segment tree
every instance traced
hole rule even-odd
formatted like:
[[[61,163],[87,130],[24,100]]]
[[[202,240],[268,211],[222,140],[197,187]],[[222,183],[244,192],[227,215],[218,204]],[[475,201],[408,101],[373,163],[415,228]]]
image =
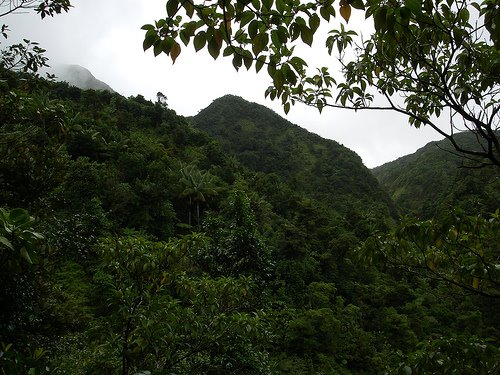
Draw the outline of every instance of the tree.
[[[252,307],[257,290],[252,278],[241,276],[237,278],[221,277],[216,279],[205,276],[198,277],[187,271],[194,267],[189,258],[205,240],[199,233],[172,240],[167,243],[149,241],[140,236],[129,235],[125,237],[103,239],[99,247],[99,254],[102,260],[94,276],[96,286],[97,314],[101,316],[102,325],[98,327],[102,334],[96,336],[98,349],[92,352],[93,357],[101,356],[98,363],[87,360],[86,373],[100,373],[104,367],[110,373],[166,373],[189,374],[199,373],[216,374],[220,373],[229,374],[249,373],[254,374],[271,374],[270,361],[263,347],[269,338],[265,313]]]
[[[159,91],[157,94],[157,100],[156,104],[160,106],[161,108],[166,109],[168,108],[168,99],[166,95]]]
[[[229,194],[226,206],[222,215],[211,214],[205,221],[203,228],[210,237],[208,245],[199,250],[197,260],[209,274],[216,277],[250,275],[257,281],[268,280],[272,274],[273,266],[270,251],[262,235],[259,231],[255,214],[252,209],[250,199],[238,181]]]
[[[207,172],[203,172],[192,165],[181,168],[180,172],[181,174],[180,183],[183,185],[184,189],[181,194],[184,197],[189,197],[189,215],[188,224],[191,225],[191,215],[193,201],[196,202],[196,213],[197,225],[200,225],[200,202],[206,202],[206,197],[218,194],[215,185],[215,176],[214,176]]]
[[[265,66],[273,84],[265,92],[272,99],[281,99],[286,113],[293,103],[300,102],[317,107],[320,111],[326,107],[390,110],[405,114],[413,126],[428,125],[451,141],[456,150],[480,163],[493,164],[500,167],[499,119],[500,27],[500,5],[494,0],[475,1],[459,0],[390,0],[386,1],[364,0],[324,0],[307,2],[279,0],[253,0],[200,2],[194,1],[167,0],[167,17],[142,27],[146,32],[143,46],[145,50],[153,47],[154,54],[166,53],[175,62],[181,51],[181,43],[187,46],[191,41],[196,51],[206,49],[215,60],[219,55],[230,56],[236,70],[244,65],[248,70],[254,65],[257,72]],[[295,52],[295,46],[300,43],[312,46],[315,35],[322,22],[330,22],[336,17],[336,8],[347,24],[353,8],[364,11],[366,17],[373,20],[375,31],[369,39],[357,41],[355,31],[349,30],[343,25],[330,31],[325,44],[328,54],[338,51],[344,79],[338,81],[332,76],[328,67],[321,67],[314,71],[308,68],[308,63]],[[453,135],[462,130],[474,131],[478,138],[478,147],[467,148],[456,142]],[[445,113],[449,116],[449,126],[446,132],[437,119]],[[379,97],[386,102],[381,105],[374,101]]]
[[[481,340],[475,337],[455,336],[457,337],[440,337],[434,340],[421,343],[419,350],[406,356],[399,364],[399,373],[413,374],[446,373],[492,374],[499,371],[500,363],[500,352],[499,348],[487,341]]]
[[[27,354],[22,345],[11,345],[15,341],[14,337],[25,328],[33,312],[34,290],[31,282],[33,275],[33,264],[38,262],[37,252],[41,249],[41,243],[44,238],[39,232],[35,231],[35,219],[26,210],[19,208],[10,209],[0,208],[0,283],[2,287],[0,291],[0,304],[2,308],[0,312],[0,338],[1,342],[0,351],[0,374],[24,373],[28,371],[41,374],[48,373],[45,369],[42,357],[46,354],[44,350],[31,348]]]
[[[411,274],[421,274],[438,281],[442,281],[460,288],[469,294],[475,294],[490,298],[500,298],[500,281],[499,252],[496,244],[500,241],[500,211],[498,210],[488,218],[466,215],[460,209],[452,212],[446,217],[440,220],[417,221],[409,218],[405,220],[390,233],[374,235],[365,242],[359,253],[366,263],[377,263]]]

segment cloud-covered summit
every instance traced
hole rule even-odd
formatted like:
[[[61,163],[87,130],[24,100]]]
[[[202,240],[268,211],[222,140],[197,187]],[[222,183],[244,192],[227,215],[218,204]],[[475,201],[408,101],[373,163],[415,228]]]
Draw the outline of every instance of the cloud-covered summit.
[[[73,64],[61,64],[57,65],[52,69],[58,80],[67,82],[71,85],[75,86],[82,89],[104,90],[106,91],[115,92],[109,85],[102,81],[94,77],[92,73],[87,69],[79,65]]]

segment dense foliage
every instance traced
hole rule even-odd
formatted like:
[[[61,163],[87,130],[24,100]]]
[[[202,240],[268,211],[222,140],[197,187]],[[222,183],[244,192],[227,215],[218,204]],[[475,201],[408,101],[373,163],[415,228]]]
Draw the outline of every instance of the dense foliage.
[[[152,103],[140,96],[125,98],[115,93],[87,91],[1,70],[0,111],[0,286],[0,374],[36,373],[85,374],[316,374],[441,373],[460,371],[494,373],[500,364],[498,299],[481,297],[471,278],[471,294],[456,285],[439,282],[425,273],[410,274],[387,264],[358,250],[360,243],[374,233],[386,233],[392,223],[390,203],[354,153],[332,142],[298,131],[270,112],[236,98],[228,98],[243,111],[217,113],[214,109],[229,99],[218,101],[192,121],[199,126],[203,116],[228,134],[217,141],[191,125],[160,101]],[[499,242],[497,220],[485,226],[489,245]],[[484,245],[485,253],[498,258],[498,248]],[[233,148],[226,148],[227,139],[234,141]],[[254,142],[250,150],[245,142]]]
[[[480,213],[484,214],[493,213],[500,205],[500,180],[498,176],[497,168],[491,166],[478,169],[475,161],[465,158],[453,151],[453,146],[446,140],[430,143],[413,154],[405,156],[373,169],[373,173],[389,194],[402,213],[409,214],[422,219],[428,219],[446,214],[451,207],[459,207],[469,214]],[[478,148],[476,136],[470,132],[465,132],[456,135],[456,142],[470,149]]]
[[[254,103],[250,103],[238,97],[228,95],[215,101],[208,107],[197,114],[192,120],[194,126],[205,131],[218,140],[225,151],[235,156],[241,165],[254,171],[276,174],[286,181],[297,191],[316,199],[330,209],[345,215],[357,211],[389,218],[391,214],[388,209],[392,209],[392,204],[371,173],[362,163],[360,157],[350,150],[334,141],[324,139],[287,121],[269,109]]]

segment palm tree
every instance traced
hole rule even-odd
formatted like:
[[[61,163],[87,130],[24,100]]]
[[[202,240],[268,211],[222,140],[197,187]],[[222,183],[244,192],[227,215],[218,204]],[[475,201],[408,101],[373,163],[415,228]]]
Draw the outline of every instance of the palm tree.
[[[192,206],[193,202],[196,202],[196,211],[197,225],[200,226],[200,202],[206,202],[207,197],[212,196],[217,194],[217,188],[215,185],[215,177],[208,172],[203,172],[193,165],[187,165],[189,166],[182,167],[180,171],[181,175],[180,181],[184,188],[181,194],[181,196],[189,198],[189,213],[188,224],[191,225]]]

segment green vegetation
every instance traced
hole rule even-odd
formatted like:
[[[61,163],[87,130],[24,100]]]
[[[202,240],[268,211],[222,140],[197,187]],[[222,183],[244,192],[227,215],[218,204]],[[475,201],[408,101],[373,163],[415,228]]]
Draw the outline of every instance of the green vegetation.
[[[266,94],[282,100],[286,111],[298,99],[321,109],[332,104],[330,86],[337,87],[341,106],[362,109],[372,100],[370,85],[388,100],[390,109],[407,114],[414,125],[427,125],[441,131],[434,122],[444,109],[450,110],[452,134],[443,134],[462,158],[430,149],[376,169],[381,186],[351,150],[302,130],[264,108],[235,97],[223,97],[188,121],[169,109],[162,93],[154,104],[140,95],[127,99],[115,93],[80,89],[27,74],[46,64],[42,49],[32,44],[4,49],[0,63],[0,358],[0,374],[374,374],[494,374],[500,372],[500,298],[498,180],[498,3],[488,0],[481,4],[463,1],[340,1],[340,15],[348,22],[352,8],[361,9],[375,21],[375,34],[361,45],[353,63],[342,60],[355,35],[343,27],[330,33],[326,45],[330,54],[336,46],[344,65],[345,82],[336,83],[324,67],[311,77],[291,45],[296,39],[310,45],[321,22],[335,16],[333,2],[262,1],[197,3],[168,0],[166,18],[146,27],[145,47],[170,54],[174,62],[181,51],[177,38],[187,45],[192,38],[196,51],[206,47],[212,56],[232,55],[234,68],[266,65],[273,82]],[[1,2],[8,11],[30,7],[46,17],[70,9],[68,0]],[[454,133],[455,120],[462,123],[474,135]],[[463,153],[472,159],[474,169],[456,168],[464,162]],[[472,7],[480,13],[477,26],[470,25]],[[391,101],[395,93],[406,98],[403,106]],[[399,219],[397,210],[421,217]],[[181,8],[192,21],[182,23]]]
[[[224,150],[235,157],[241,165],[251,170],[268,174],[275,174],[292,186],[295,190],[319,201],[328,209],[346,215],[355,211],[371,212],[379,218],[391,216],[389,209],[393,211],[392,204],[369,171],[362,163],[360,157],[350,150],[333,141],[324,139],[288,122],[267,108],[234,96],[226,96],[216,100],[208,107],[197,114],[192,120],[193,126],[205,131],[219,141]]]
[[[405,156],[394,161],[373,169],[374,174],[403,214],[409,214],[422,219],[428,219],[446,214],[453,207],[459,207],[469,214],[480,213],[484,214],[493,213],[500,205],[500,181],[497,168],[488,165],[478,169],[475,161],[465,158],[461,155],[454,152],[452,145],[446,140],[430,143],[413,154]],[[471,149],[478,148],[476,136],[470,132],[456,134],[456,141],[463,146]]]
[[[441,244],[432,264],[412,252],[427,237],[404,223],[397,227],[393,204],[355,154],[341,146],[296,128],[265,108],[234,97],[221,98],[188,122],[160,101],[152,103],[140,96],[125,98],[115,93],[87,91],[2,69],[0,167],[1,230],[0,235],[0,343],[0,373],[121,374],[345,374],[450,372],[454,369],[494,373],[500,364],[497,268],[498,218],[490,221],[458,214],[444,224],[430,223],[420,231],[434,230],[432,249]],[[423,264],[442,275],[440,280],[426,272],[408,272],[409,267],[420,271]],[[401,247],[388,247],[397,240]],[[456,245],[470,252],[458,252]]]

